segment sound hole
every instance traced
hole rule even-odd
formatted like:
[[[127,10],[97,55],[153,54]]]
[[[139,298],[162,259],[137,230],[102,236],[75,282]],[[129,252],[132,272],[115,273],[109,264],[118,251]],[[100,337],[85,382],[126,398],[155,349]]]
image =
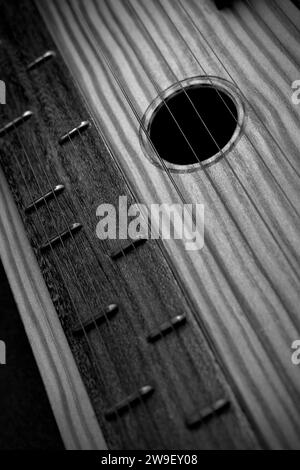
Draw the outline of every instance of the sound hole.
[[[149,131],[151,140],[160,157],[167,162],[177,165],[191,165],[208,160],[222,151],[232,138],[237,126],[238,116],[237,108],[232,98],[224,91],[211,86],[194,86],[178,90],[158,106],[150,122]]]

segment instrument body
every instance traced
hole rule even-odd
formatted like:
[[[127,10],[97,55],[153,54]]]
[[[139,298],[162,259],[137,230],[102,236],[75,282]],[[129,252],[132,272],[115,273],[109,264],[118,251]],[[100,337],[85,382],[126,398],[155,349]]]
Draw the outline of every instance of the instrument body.
[[[19,111],[24,112],[24,102],[33,100],[42,118],[30,135],[21,134],[25,147],[42,153],[53,184],[65,183],[70,198],[62,200],[63,215],[50,205],[55,224],[46,211],[24,222],[35,248],[44,240],[41,225],[50,234],[56,224],[59,232],[79,218],[86,231],[86,239],[78,237],[78,251],[68,244],[65,252],[59,246],[57,251],[61,264],[61,275],[48,267],[57,265],[56,253],[38,259],[44,274],[66,302],[63,306],[56,302],[64,328],[68,322],[66,312],[78,308],[84,318],[99,308],[93,288],[88,285],[82,259],[83,252],[88,271],[104,305],[111,303],[114,294],[122,292],[122,304],[131,321],[121,319],[114,332],[104,330],[103,345],[93,331],[91,339],[101,357],[105,380],[111,380],[115,403],[123,398],[117,385],[117,373],[110,374],[111,355],[123,371],[124,390],[133,390],[133,376],[138,377],[145,356],[151,364],[145,367],[147,379],[153,368],[163,399],[155,402],[155,416],[169,417],[176,427],[172,443],[189,447],[199,438],[203,447],[212,445],[202,429],[193,437],[182,428],[182,415],[175,416],[176,402],[180,402],[185,417],[196,408],[203,408],[208,392],[216,400],[226,392],[232,400],[234,413],[224,418],[224,445],[230,447],[225,437],[226,425],[237,447],[256,447],[253,429],[261,442],[274,448],[299,446],[298,394],[300,383],[299,371],[291,361],[291,343],[299,337],[299,221],[297,217],[299,182],[297,173],[299,140],[297,129],[299,108],[293,106],[291,84],[298,78],[300,13],[290,1],[283,8],[280,2],[238,2],[231,9],[219,12],[210,1],[187,1],[183,10],[180,2],[163,1],[65,2],[38,1],[38,7],[77,83],[102,138],[93,129],[75,143],[59,149],[56,145],[60,137],[84,119],[85,110],[68,86],[68,99],[64,96],[65,78],[61,79],[54,98],[51,93],[54,82],[52,63],[25,76],[20,61],[12,61],[26,93],[21,89]],[[155,162],[141,141],[141,125],[158,94],[193,76],[224,85],[236,99],[240,114],[239,132],[231,146],[217,160],[191,168],[163,167]],[[205,204],[205,246],[198,254],[186,251],[181,240],[164,241],[161,253],[152,241],[118,263],[118,269],[111,265],[95,237],[96,211],[98,203],[116,201],[119,195],[130,194],[120,174],[124,176],[137,200],[144,203],[182,203],[174,184],[180,189],[184,202]],[[180,341],[172,335],[152,350],[140,340],[152,328],[163,321],[166,309],[172,315],[187,312],[190,327],[179,333]],[[4,168],[13,168],[11,185],[21,208],[30,203],[16,166],[5,159]],[[192,372],[196,362],[202,374],[208,370],[208,389],[202,391],[203,401],[192,403],[182,383],[188,383],[190,397],[195,397],[202,388]],[[144,409],[124,418],[123,435],[135,419],[142,428],[153,425]],[[43,163],[34,157],[34,169],[44,193],[50,189],[45,179]],[[87,359],[82,370],[88,369],[89,393],[95,408],[98,399]],[[114,336],[126,348],[125,360],[113,346],[108,355],[106,345]],[[36,198],[41,192],[24,161],[24,173]],[[135,441],[139,447],[146,446],[145,435],[153,447],[157,446],[153,429]],[[177,393],[171,398],[172,385],[163,382],[164,366],[175,379]],[[160,431],[167,446],[169,428],[161,423]],[[220,424],[211,422],[211,434],[215,433]],[[85,305],[80,296],[81,288],[89,302]],[[67,335],[74,352],[78,345]],[[158,288],[162,278],[166,284],[161,292]],[[120,445],[114,436],[109,446]],[[103,398],[99,410],[110,401]],[[103,418],[97,417],[106,430]],[[132,297],[138,300],[133,308]],[[236,421],[241,427],[234,431]]]

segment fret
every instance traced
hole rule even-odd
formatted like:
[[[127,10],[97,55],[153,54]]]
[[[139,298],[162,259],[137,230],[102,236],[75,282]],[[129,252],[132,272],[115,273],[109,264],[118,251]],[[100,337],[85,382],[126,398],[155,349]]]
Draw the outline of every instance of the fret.
[[[1,128],[0,129],[0,137],[1,137],[16,129],[16,128],[20,126],[32,117],[33,115],[32,111],[28,110],[29,111],[26,111],[20,116],[11,121]]]
[[[49,201],[55,198],[62,193],[65,189],[64,185],[60,184],[56,186],[51,190],[44,195],[34,201],[29,205],[25,208],[25,214],[29,214],[33,212],[37,209],[45,204]]]
[[[64,231],[58,235],[52,238],[41,246],[40,249],[41,252],[44,252],[50,249],[56,245],[71,237],[80,230],[82,229],[82,225],[79,223],[74,223],[68,228]]]
[[[27,71],[31,71],[36,68],[42,65],[52,59],[56,57],[56,53],[53,51],[52,50],[45,52],[45,53],[30,63],[29,63],[27,67]]]
[[[59,144],[62,145],[68,142],[72,139],[79,135],[83,132],[87,130],[90,126],[90,125],[89,121],[82,121],[79,126],[76,127],[62,136],[61,136],[59,140]]]
[[[129,410],[133,406],[135,406],[151,396],[154,392],[154,388],[150,385],[146,385],[141,388],[136,392],[126,398],[118,403],[116,405],[105,412],[105,416],[108,421],[113,420],[118,418],[118,416],[124,413]]]
[[[214,417],[223,413],[228,410],[230,406],[230,402],[227,399],[223,398],[210,405],[204,408],[198,412],[197,411],[191,416],[186,419],[186,424],[188,428],[192,429],[200,426],[208,421]]]
[[[175,273],[188,298],[192,299],[194,321],[203,328],[215,348],[218,358],[243,400],[243,410],[247,410],[260,429],[265,440],[272,446],[298,445],[297,438],[300,428],[297,410],[300,375],[289,365],[287,337],[297,337],[297,315],[300,291],[295,272],[298,268],[295,255],[299,252],[299,222],[288,200],[296,208],[299,197],[298,158],[300,135],[297,131],[299,119],[297,107],[291,104],[291,83],[298,78],[299,44],[296,28],[299,21],[299,10],[289,1],[253,2],[234,1],[234,15],[224,8],[220,14],[212,0],[171,1],[133,0],[126,2],[119,0],[91,3],[84,7],[79,0],[70,3],[41,1],[42,9],[59,44],[65,49],[71,40],[76,54],[67,51],[65,57],[106,140],[112,144],[115,158],[140,200],[150,203],[183,203],[174,190],[174,179],[186,201],[202,201],[209,212],[205,243],[202,252],[185,251],[182,241],[170,239],[165,245]],[[158,98],[179,82],[195,76],[206,77],[209,86],[211,77],[218,77],[228,88],[230,96],[239,96],[246,111],[241,136],[224,158],[212,165],[192,168],[168,166],[172,178],[157,165],[141,145],[141,124],[137,117],[144,118]],[[288,154],[287,160],[269,134],[277,139]],[[134,262],[137,256],[121,259],[124,264]],[[136,16],[142,20],[150,34],[146,35]],[[68,29],[59,20],[63,16]],[[127,97],[131,99],[135,112],[129,104]],[[107,56],[110,69],[102,56]],[[285,436],[280,432],[284,425]]]
[[[96,316],[90,318],[79,323],[79,322],[74,326],[72,330],[73,334],[78,335],[82,335],[86,332],[88,332],[99,325],[108,320],[109,320],[118,313],[119,308],[117,304],[111,304],[105,308],[105,313],[101,313]]]
[[[166,322],[162,324],[156,329],[155,329],[149,334],[147,339],[151,343],[153,343],[157,341],[168,334],[184,325],[187,321],[186,317],[183,313],[182,315],[178,315],[173,318],[169,321]]]
[[[126,244],[115,250],[110,253],[110,257],[114,260],[116,260],[124,256],[125,256],[133,251],[137,248],[144,244],[147,240],[147,239],[141,237],[134,240],[128,240]]]

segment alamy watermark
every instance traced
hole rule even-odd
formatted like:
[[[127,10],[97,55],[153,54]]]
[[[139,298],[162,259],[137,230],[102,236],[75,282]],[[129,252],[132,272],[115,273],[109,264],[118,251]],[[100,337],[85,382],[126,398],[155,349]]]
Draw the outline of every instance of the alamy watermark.
[[[297,366],[300,365],[300,340],[295,340],[292,344],[291,348],[294,350],[293,355],[292,353],[291,359],[292,363]]]
[[[6,345],[4,341],[0,340],[0,365],[6,365]]]
[[[102,240],[124,240],[129,239],[133,240],[141,238],[171,240],[169,239],[183,240],[186,251],[198,251],[202,249],[204,245],[204,208],[203,204],[150,204],[149,206],[142,204],[133,204],[129,206],[127,196],[120,196],[118,208],[111,204],[101,204],[97,209],[96,214],[100,219],[97,225],[96,230],[97,237]]]
[[[0,104],[6,104],[6,85],[4,81],[0,80]]]
[[[300,103],[300,80],[295,80],[292,84],[292,90],[294,90],[292,94],[292,101],[294,105],[299,105]]]

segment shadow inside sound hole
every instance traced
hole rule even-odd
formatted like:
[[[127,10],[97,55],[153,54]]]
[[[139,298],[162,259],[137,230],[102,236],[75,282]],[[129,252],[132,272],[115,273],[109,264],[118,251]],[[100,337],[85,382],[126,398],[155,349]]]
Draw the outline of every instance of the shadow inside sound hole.
[[[223,91],[210,86],[194,86],[176,92],[158,107],[151,120],[149,132],[152,143],[162,159],[176,165],[190,165],[208,160],[224,148],[231,139],[237,126],[238,112],[233,99]]]

